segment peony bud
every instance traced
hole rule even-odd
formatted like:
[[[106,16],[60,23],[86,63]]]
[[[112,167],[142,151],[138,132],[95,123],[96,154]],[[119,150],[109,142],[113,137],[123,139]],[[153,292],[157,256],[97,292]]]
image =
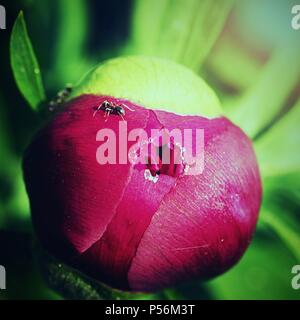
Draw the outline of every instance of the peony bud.
[[[214,93],[201,79],[185,68],[157,58],[132,57],[111,60],[95,69],[85,77],[63,109],[35,136],[24,157],[24,174],[31,205],[33,223],[39,239],[48,251],[88,275],[115,288],[134,291],[153,291],[192,279],[206,279],[222,273],[238,261],[248,246],[254,232],[261,200],[261,185],[259,173],[251,142],[244,133],[221,114],[219,103]],[[183,135],[190,130],[202,129],[204,134],[202,161],[195,165],[199,170],[189,174],[192,167],[185,156],[183,146],[170,140],[166,145],[159,140],[155,147],[149,138],[153,129],[157,132],[177,130]],[[144,145],[156,148],[156,158],[151,154],[142,164],[136,160],[146,159],[135,147],[137,141],[139,146]],[[135,128],[148,136],[129,140],[127,136]],[[102,128],[114,133],[117,138],[104,139]],[[169,152],[170,162],[165,164],[161,157],[165,150]],[[104,150],[107,143],[118,149],[113,156],[108,149]],[[116,163],[99,163],[106,157]],[[197,148],[193,144],[190,158]],[[126,144],[125,157],[123,150]]]

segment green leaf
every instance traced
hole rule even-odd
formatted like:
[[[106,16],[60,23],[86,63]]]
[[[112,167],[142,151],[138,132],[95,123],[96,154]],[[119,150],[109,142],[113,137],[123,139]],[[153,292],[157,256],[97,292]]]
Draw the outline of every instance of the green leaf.
[[[12,70],[19,90],[32,108],[37,111],[39,106],[46,98],[41,76],[40,70],[27,30],[22,10],[18,16],[13,27],[10,43],[10,54]]]
[[[10,218],[11,219],[24,217],[29,213],[28,198],[25,191],[21,169],[20,161],[19,157],[15,154],[9,128],[9,121],[6,113],[8,104],[1,92],[0,97],[1,112],[0,113],[0,154],[2,155],[0,158],[0,229],[4,227]]]
[[[254,300],[269,299],[299,299],[299,292],[291,287],[291,269],[293,265],[297,264],[297,260],[290,253],[277,237],[272,234],[264,234],[264,237],[257,234],[254,240],[239,263],[223,275],[214,279],[207,283],[208,289],[210,289],[214,299],[237,299],[241,300],[248,299]]]
[[[299,252],[300,245],[299,226],[296,220],[291,215],[287,215],[287,213],[284,209],[277,212],[269,211],[265,208],[262,208],[260,216],[260,223],[264,224],[270,227],[276,234],[299,262],[300,260],[300,250]]]
[[[263,177],[275,176],[287,174],[294,172],[300,171],[300,132],[299,128],[300,118],[300,99],[295,106],[287,113],[264,134],[256,141],[254,145],[256,152],[261,172]]]
[[[234,36],[228,33],[224,33],[218,40],[217,50],[212,50],[205,63],[205,70],[202,71],[212,86],[220,91],[220,95],[234,97],[235,99],[239,98],[236,94],[246,90],[248,88],[255,82],[263,63],[255,59],[246,52],[243,47],[237,44]],[[234,103],[222,100],[224,108],[231,108]],[[229,102],[225,104],[224,102]]]
[[[242,128],[251,138],[255,138],[260,132],[273,122],[275,118],[280,112],[298,83],[300,75],[300,61],[299,57],[300,51],[298,44],[285,46],[276,49],[267,63],[260,73],[258,79],[250,89],[236,102],[235,107],[231,108],[227,115],[231,120]]]
[[[190,68],[195,71],[198,71],[221,31],[233,2],[232,0],[225,0],[220,2],[211,0],[191,0],[187,1],[179,0],[155,0],[151,1],[145,0],[137,0],[135,6],[132,29],[132,45],[131,50],[133,54],[153,55],[169,59],[182,64]]]
[[[287,204],[291,204],[295,203],[300,208],[300,171],[293,171],[288,174],[281,175],[265,176],[263,178],[264,200],[274,196],[277,200],[279,195],[287,197],[288,198],[283,200],[283,207],[286,207]],[[273,199],[270,201],[273,202]],[[274,195],[275,192],[275,197]],[[299,214],[300,216],[300,211]]]
[[[86,55],[84,52],[85,41],[87,37],[88,27],[89,23],[88,18],[88,5],[86,1],[82,0],[73,1],[65,0],[59,0],[55,8],[57,15],[58,21],[55,45],[54,46],[54,54],[55,59],[53,65],[47,78],[47,82],[54,85],[56,87],[63,87],[70,82],[72,83],[77,81],[86,71],[92,67],[87,59]]]

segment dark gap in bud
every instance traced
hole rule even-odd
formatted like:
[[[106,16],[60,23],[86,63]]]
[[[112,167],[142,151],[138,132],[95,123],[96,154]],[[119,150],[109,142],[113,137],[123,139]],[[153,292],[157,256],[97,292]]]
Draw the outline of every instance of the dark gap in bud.
[[[155,158],[148,157],[146,167],[150,172],[153,177],[161,174],[168,175],[174,177],[178,177],[182,175],[184,171],[185,164],[184,164],[182,159],[178,158],[181,156],[181,149],[177,146],[170,142],[170,145],[166,144],[162,146],[162,145],[156,148],[156,154]],[[164,159],[169,159],[169,163],[164,163]]]

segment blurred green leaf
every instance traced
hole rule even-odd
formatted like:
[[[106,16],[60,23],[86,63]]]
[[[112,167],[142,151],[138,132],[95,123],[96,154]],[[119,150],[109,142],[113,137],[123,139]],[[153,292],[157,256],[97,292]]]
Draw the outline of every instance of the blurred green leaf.
[[[299,126],[300,122],[300,99],[295,106],[287,113],[264,134],[257,140],[254,144],[261,172],[263,177],[278,175],[288,174],[288,173],[300,171],[300,130]]]
[[[199,71],[201,64],[206,57],[220,33],[233,2],[233,0],[226,0],[219,2],[208,0],[198,1],[200,0],[156,0],[152,1],[144,0],[136,0],[135,8],[133,17],[132,34],[132,44],[131,51],[135,54],[153,55],[170,59],[176,62],[183,64],[196,71]]]
[[[10,52],[11,64],[16,82],[20,91],[31,107],[35,110],[37,110],[40,103],[46,99],[39,66],[35,55],[33,49],[27,30],[22,10],[18,16],[13,27],[10,43]]]
[[[0,155],[1,153],[0,162],[0,229],[6,226],[6,223],[11,219],[28,216],[29,210],[28,201],[23,182],[20,160],[14,152],[11,139],[8,117],[6,113],[7,109],[6,110],[7,103],[4,98],[2,92],[0,95],[0,104],[2,108],[0,110]]]
[[[269,211],[263,208],[260,215],[260,222],[270,227],[276,234],[286,246],[298,261],[300,261],[300,236],[298,231],[300,227],[295,219],[292,218],[284,208],[278,212]]]
[[[208,282],[207,285],[215,299],[237,299],[241,300],[248,299],[252,300],[269,299],[299,299],[299,292],[293,289],[291,285],[292,276],[291,271],[292,266],[299,263],[282,242],[279,241],[274,234],[268,234],[267,232],[263,235],[257,233],[254,240],[239,263],[233,268],[223,275]]]
[[[290,95],[298,83],[300,75],[300,58],[299,60],[300,49],[299,45],[292,45],[277,48],[266,65],[262,70],[256,82],[236,103],[235,107],[230,109],[228,117],[239,126],[252,138],[256,137],[259,133],[269,125],[280,112]]]
[[[260,70],[262,67],[262,62],[255,58],[248,52],[245,49],[235,38],[231,33],[224,33],[208,57],[204,65],[204,68],[201,73],[204,73],[205,77],[214,89],[220,91],[219,95],[228,95],[236,97],[236,95],[250,87],[256,80]],[[235,104],[231,100],[227,103],[222,102],[225,108],[230,108]]]
[[[300,171],[293,172],[293,171],[288,174],[268,176],[263,177],[264,201],[270,198],[270,202],[274,202],[274,198],[281,201],[281,198],[284,198],[281,204],[285,207],[292,205],[294,207],[300,208]],[[298,213],[300,218],[300,212],[298,209],[299,213]],[[280,200],[278,195],[281,195]]]
[[[88,24],[88,17],[87,2],[83,0],[70,1],[68,0],[59,0],[55,9],[56,9],[58,20],[58,27],[54,49],[54,54],[55,60],[47,79],[50,84],[50,87],[63,87],[69,82],[76,82],[86,71],[92,67],[87,60],[87,58],[83,51],[84,51],[85,42],[87,38]]]

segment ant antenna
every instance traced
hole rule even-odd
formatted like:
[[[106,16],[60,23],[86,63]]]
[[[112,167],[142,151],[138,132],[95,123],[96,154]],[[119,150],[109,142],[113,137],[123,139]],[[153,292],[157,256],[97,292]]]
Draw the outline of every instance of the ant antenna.
[[[100,104],[96,109],[93,114],[93,117],[95,117],[99,110],[100,110],[101,106]]]
[[[125,107],[129,110],[132,111],[136,111],[132,109],[127,105],[128,104],[123,103],[121,105]]]

